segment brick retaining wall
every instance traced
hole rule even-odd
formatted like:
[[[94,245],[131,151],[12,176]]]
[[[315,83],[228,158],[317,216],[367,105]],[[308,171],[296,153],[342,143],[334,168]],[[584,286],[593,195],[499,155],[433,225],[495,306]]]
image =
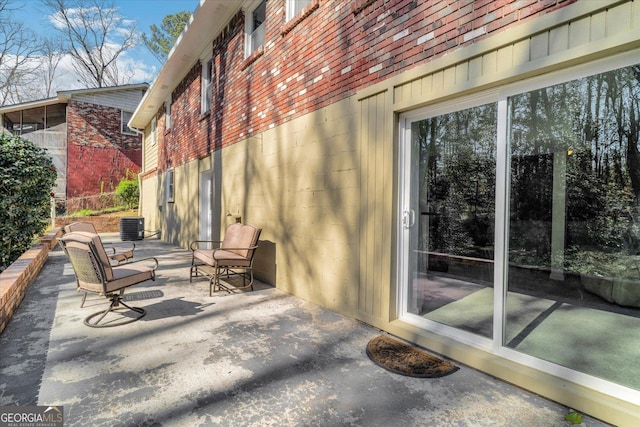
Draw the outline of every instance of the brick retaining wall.
[[[13,314],[21,302],[27,290],[37,276],[47,260],[48,254],[57,244],[57,239],[60,233],[60,228],[55,228],[40,239],[40,243],[33,246],[22,255],[13,263],[0,274],[0,334],[9,322]]]

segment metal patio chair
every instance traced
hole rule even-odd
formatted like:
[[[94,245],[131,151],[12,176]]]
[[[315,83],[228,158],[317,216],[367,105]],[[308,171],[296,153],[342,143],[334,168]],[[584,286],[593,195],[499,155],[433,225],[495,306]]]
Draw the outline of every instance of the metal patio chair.
[[[220,241],[213,241],[199,240],[191,242],[190,247],[192,251],[192,261],[190,269],[190,282],[201,273],[209,278],[210,296],[216,291],[224,290],[230,293],[239,289],[249,288],[253,289],[253,262],[259,239],[262,230],[251,225],[238,223],[234,223],[227,228],[224,239]],[[220,280],[221,276],[228,277],[232,275],[242,276],[243,286],[233,286]]]
[[[119,263],[127,261],[134,257],[135,243],[129,242],[123,246],[118,246],[110,244],[104,244],[106,250],[109,258]],[[87,232],[94,234],[98,234],[93,224],[89,222],[75,222],[63,227],[63,233],[74,232],[78,231]]]
[[[155,280],[155,272],[158,267],[158,260],[152,257],[134,261],[121,265],[111,266],[109,258],[98,235],[86,232],[69,232],[60,238],[61,244],[73,267],[76,276],[78,291],[89,292],[104,296],[110,301],[109,308],[91,314],[84,319],[85,325],[92,327],[106,327],[117,326],[133,322],[143,317],[147,312],[142,308],[129,306],[122,301],[125,288],[150,280]],[[107,320],[101,323],[109,313],[126,309],[134,313],[132,318],[129,312],[120,321]],[[146,265],[153,262],[153,266]]]
[[[135,243],[131,242],[127,245],[118,247],[111,244],[103,244],[103,246],[107,252],[108,258],[119,263],[128,261],[134,257]],[[65,226],[62,230],[64,234],[72,232],[85,232],[97,235],[97,231],[92,223],[88,222],[75,222]],[[83,307],[87,297],[87,292],[84,292],[80,307]]]

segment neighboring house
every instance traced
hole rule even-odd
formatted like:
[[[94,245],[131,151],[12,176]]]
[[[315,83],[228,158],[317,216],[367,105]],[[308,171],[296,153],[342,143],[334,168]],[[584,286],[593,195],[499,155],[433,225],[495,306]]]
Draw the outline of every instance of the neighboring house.
[[[56,97],[14,105],[0,107],[1,132],[16,134],[48,150],[58,171],[55,192],[55,198],[65,200],[69,198],[94,195],[114,191],[120,180],[129,173],[137,174],[142,164],[142,137],[128,126],[128,122],[147,89],[148,83],[112,87],[59,91]]]
[[[635,1],[543,1],[281,0],[224,2],[203,0],[129,124],[145,132],[140,211],[151,229],[160,229],[163,239],[186,247],[192,239],[219,238],[235,219],[263,228],[256,263],[258,277],[286,291],[350,316],[439,353],[617,425],[640,425],[640,273],[637,266],[640,241],[640,4]]]

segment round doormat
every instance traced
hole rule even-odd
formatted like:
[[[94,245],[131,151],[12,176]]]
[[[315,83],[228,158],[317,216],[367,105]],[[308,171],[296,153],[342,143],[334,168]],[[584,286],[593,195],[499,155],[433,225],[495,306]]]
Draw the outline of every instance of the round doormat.
[[[413,377],[428,378],[434,378],[448,375],[458,370],[457,366],[450,362],[442,360],[423,351],[383,335],[370,340],[365,351],[371,360],[378,365],[392,372],[399,374]]]

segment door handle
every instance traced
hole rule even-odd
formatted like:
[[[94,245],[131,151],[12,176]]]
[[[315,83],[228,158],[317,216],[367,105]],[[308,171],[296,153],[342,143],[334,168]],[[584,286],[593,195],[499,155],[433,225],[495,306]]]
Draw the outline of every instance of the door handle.
[[[408,229],[414,226],[415,224],[415,211],[411,209],[407,210],[406,209],[403,213],[402,223],[404,228]]]

